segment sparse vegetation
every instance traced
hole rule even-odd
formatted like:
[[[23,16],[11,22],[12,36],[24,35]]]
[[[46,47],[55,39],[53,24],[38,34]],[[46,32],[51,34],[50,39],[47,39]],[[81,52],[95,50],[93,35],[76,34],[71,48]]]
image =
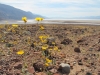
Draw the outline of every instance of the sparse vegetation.
[[[78,73],[80,75],[84,75],[88,72],[95,73],[93,74],[98,74],[100,70],[99,66],[100,64],[100,55],[99,51],[100,47],[100,26],[87,26],[81,25],[77,26],[71,25],[54,25],[50,24],[46,25],[45,24],[41,25],[40,22],[44,19],[39,17],[34,20],[38,21],[36,25],[31,24],[27,24],[27,19],[28,18],[24,17],[21,19],[26,23],[23,25],[14,24],[10,25],[11,24],[0,25],[0,74],[2,75],[6,74],[7,75],[34,75],[34,73],[37,75],[41,73],[46,73],[46,75],[52,75],[57,73],[58,72],[59,64],[64,62],[70,64],[71,68],[71,70],[70,75],[74,75]],[[55,69],[58,71],[54,73],[50,70]],[[75,49],[77,48],[78,50]]]

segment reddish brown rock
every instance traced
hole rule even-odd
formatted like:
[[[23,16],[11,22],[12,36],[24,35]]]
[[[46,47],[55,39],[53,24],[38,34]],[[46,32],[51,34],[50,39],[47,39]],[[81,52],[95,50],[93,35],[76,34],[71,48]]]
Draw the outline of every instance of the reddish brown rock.
[[[32,67],[28,67],[28,72],[32,74],[35,73],[34,67],[30,66]]]

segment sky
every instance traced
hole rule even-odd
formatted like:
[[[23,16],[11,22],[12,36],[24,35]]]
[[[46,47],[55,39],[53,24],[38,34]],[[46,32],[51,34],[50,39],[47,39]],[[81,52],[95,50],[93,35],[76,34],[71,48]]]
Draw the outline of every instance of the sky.
[[[35,14],[37,14],[50,18],[72,18],[79,17],[94,16],[100,16],[100,0],[0,0],[0,4],[1,3],[13,6],[13,7],[21,9],[25,11],[29,11]]]

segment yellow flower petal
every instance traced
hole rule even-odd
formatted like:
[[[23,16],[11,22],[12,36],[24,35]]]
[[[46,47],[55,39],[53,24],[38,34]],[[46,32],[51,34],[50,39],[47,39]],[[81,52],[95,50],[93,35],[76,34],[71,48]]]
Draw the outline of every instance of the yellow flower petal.
[[[42,46],[42,50],[46,50],[48,47],[48,45],[46,44]]]
[[[25,51],[21,50],[16,53],[19,55],[21,55],[25,53],[23,52]]]
[[[26,24],[27,20],[27,17],[22,17],[22,19]]]
[[[51,60],[47,58],[46,59],[47,64],[48,63],[52,63],[52,60]]]
[[[58,50],[58,47],[56,46],[54,46],[54,50]]]
[[[36,17],[35,20],[38,21],[42,21],[44,19],[40,17]]]
[[[47,63],[45,63],[45,66],[49,66],[49,64]]]

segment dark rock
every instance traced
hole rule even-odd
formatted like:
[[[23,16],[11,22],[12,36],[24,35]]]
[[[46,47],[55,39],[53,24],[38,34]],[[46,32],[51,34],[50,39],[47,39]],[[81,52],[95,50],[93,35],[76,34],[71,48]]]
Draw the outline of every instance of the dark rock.
[[[82,60],[78,60],[78,65],[83,65]]]
[[[7,42],[6,47],[13,47],[15,45],[8,43]]]
[[[14,65],[14,69],[22,69],[22,63],[17,63]]]
[[[6,61],[1,60],[0,63],[0,65],[4,65],[4,64]]]
[[[96,54],[92,54],[92,56],[96,56]]]
[[[88,58],[86,57],[84,57],[84,60],[88,60]]]
[[[98,51],[100,51],[100,47],[99,46]]]
[[[82,39],[81,39],[76,42],[79,43],[86,41]]]
[[[91,72],[87,72],[86,75],[92,75],[92,73]]]
[[[93,61],[92,63],[89,64],[94,65]]]
[[[50,54],[51,53],[47,50],[45,50],[44,53],[45,56],[49,56]]]
[[[81,53],[80,48],[76,47],[75,49],[74,47],[74,51],[78,53]]]
[[[86,47],[88,44],[89,43],[85,43]]]
[[[82,60],[78,60],[78,62],[82,62]]]
[[[97,75],[100,75],[100,73],[99,71]]]
[[[15,58],[15,59],[10,60],[16,62],[17,62],[21,61],[19,59]]]
[[[83,63],[82,62],[78,62],[78,65],[83,65]]]
[[[61,44],[68,45],[72,43],[73,41],[71,39],[67,38],[68,39],[64,39],[62,42],[61,40]]]
[[[100,42],[100,38],[98,42],[99,44]]]
[[[42,72],[44,68],[44,65],[42,63],[38,62],[37,63],[33,63],[33,68],[34,66],[35,71],[40,72]]]
[[[55,57],[50,55],[48,58],[51,60],[53,60],[54,57],[55,59]]]
[[[0,75],[3,75],[4,73],[4,71],[2,70],[0,70]]]
[[[32,42],[31,47],[34,48],[34,44]]]

